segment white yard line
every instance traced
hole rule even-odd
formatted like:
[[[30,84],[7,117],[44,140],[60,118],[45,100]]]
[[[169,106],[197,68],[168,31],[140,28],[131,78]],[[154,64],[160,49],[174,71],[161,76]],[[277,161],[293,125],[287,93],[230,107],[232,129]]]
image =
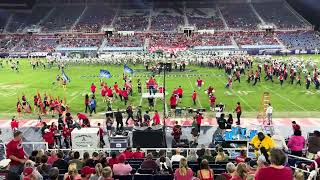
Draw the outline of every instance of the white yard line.
[[[242,102],[246,103],[244,104],[247,105],[252,111],[256,111],[255,110],[249,103],[246,102],[248,101],[246,101],[239,95],[231,88],[230,89],[234,95],[235,94]],[[222,83],[225,83],[221,80],[220,80],[219,76],[217,79]],[[223,77],[225,77],[224,75]]]
[[[297,107],[303,110],[304,111],[308,111],[308,110],[300,106],[289,99],[283,96],[276,92],[265,86],[263,86],[264,88],[270,91],[279,97],[287,101]]]
[[[195,91],[193,84],[192,86],[192,82],[190,80],[189,75],[187,75],[187,78],[189,82],[190,86],[194,92],[194,89]],[[198,96],[197,100],[201,108],[203,108],[203,107],[199,99],[199,98]],[[192,93],[193,93],[193,92],[192,91]]]

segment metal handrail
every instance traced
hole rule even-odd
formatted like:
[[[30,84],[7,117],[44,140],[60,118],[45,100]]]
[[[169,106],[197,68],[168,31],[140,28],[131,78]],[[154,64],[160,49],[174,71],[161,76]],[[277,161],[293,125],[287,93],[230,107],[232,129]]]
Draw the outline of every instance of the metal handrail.
[[[36,149],[35,148],[35,145],[45,145],[46,149],[44,150],[49,150],[48,143],[46,142],[22,142],[22,145],[32,145],[32,150]],[[7,143],[10,143],[8,142],[2,142],[4,143],[0,143],[1,146],[2,144],[5,149]],[[6,156],[6,151],[4,151],[4,152]]]
[[[311,162],[315,164],[315,170],[317,173],[318,174],[319,172],[318,165],[316,161],[314,160],[309,159],[302,157],[292,155],[288,154],[288,157],[293,157],[293,158],[302,160]],[[299,170],[305,173],[311,174],[309,173],[313,172],[309,170],[310,169],[306,170],[299,168],[295,165],[296,166],[289,166],[292,168],[296,170]],[[316,177],[315,175],[314,180],[316,180],[317,175]]]

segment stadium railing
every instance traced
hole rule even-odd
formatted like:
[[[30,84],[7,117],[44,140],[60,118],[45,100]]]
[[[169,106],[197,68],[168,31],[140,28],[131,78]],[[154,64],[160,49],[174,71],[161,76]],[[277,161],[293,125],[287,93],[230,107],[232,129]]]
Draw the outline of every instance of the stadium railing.
[[[316,180],[317,178],[317,176],[319,172],[319,170],[317,162],[315,160],[311,160],[306,158],[292,155],[288,155],[289,160],[290,158],[294,158],[294,161],[296,162],[300,162],[298,161],[313,163],[315,164],[315,168],[316,174],[312,179]],[[307,170],[299,168],[298,167],[297,163],[293,163],[295,164],[293,165],[291,165],[289,161],[288,163],[289,163],[291,168],[295,170],[297,170],[305,173],[309,175],[313,172],[308,170]],[[309,178],[307,179],[309,180]]]
[[[22,144],[26,153],[30,155],[33,150],[37,150],[42,149],[45,151],[49,150],[48,143],[46,142],[23,142]],[[6,143],[0,143],[0,147],[1,146],[5,148],[7,143],[9,142],[4,142]],[[5,153],[6,156],[6,151],[4,151]]]

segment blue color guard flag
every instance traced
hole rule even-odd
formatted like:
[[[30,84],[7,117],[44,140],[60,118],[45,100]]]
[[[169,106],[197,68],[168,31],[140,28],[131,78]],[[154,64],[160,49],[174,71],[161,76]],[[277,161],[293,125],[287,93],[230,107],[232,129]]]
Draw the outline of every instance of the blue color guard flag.
[[[125,64],[124,67],[124,72],[127,73],[133,74],[133,70],[128,66]]]
[[[100,70],[100,78],[104,77],[107,78],[111,78],[112,75],[111,74],[108,70]]]
[[[70,82],[70,78],[65,74],[64,70],[62,70],[62,78],[65,80],[63,81]]]

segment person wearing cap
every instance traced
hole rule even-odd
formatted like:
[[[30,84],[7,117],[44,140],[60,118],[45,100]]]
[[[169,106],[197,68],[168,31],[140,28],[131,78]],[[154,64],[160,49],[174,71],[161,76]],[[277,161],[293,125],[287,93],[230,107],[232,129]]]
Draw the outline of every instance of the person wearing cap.
[[[94,173],[95,173],[95,169],[88,166],[84,166],[81,170],[81,180],[89,180],[90,176]]]
[[[118,163],[113,165],[113,171],[114,175],[130,175],[131,170],[132,172],[132,166],[131,168],[130,164],[125,164],[126,157],[122,154],[118,157]]]
[[[4,159],[0,161],[0,169],[1,173],[3,171],[7,172],[8,170],[8,173],[6,173],[5,178],[5,179],[12,180],[20,180],[20,178],[18,174],[13,172],[9,171],[10,167],[10,164],[11,160],[9,159]]]
[[[20,131],[15,131],[13,135],[14,137],[6,146],[6,150],[7,158],[9,158],[11,160],[10,165],[10,171],[14,172],[18,174],[21,174],[23,170],[23,165],[26,161],[27,159],[22,143],[22,132]]]
[[[33,172],[33,168],[31,167],[26,167],[23,171],[23,176],[22,180],[36,180],[38,179],[34,176]]]

